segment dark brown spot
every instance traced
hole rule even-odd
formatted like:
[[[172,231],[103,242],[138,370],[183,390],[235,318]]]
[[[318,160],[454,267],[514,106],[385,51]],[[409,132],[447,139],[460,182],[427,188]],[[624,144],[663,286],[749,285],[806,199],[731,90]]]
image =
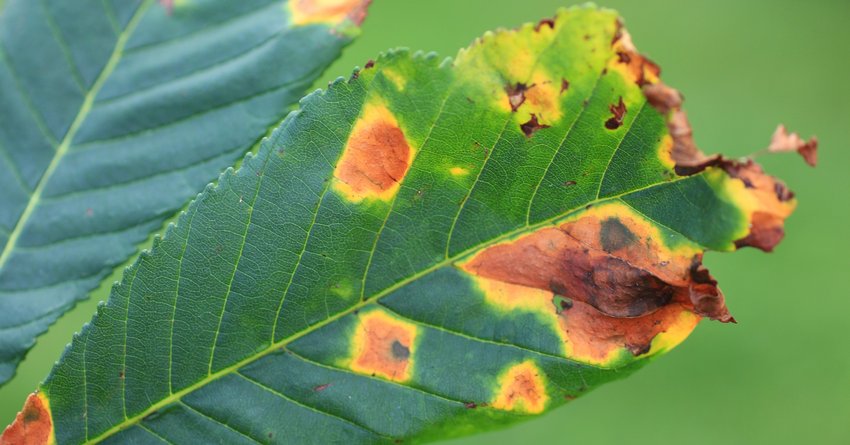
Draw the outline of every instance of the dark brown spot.
[[[610,130],[614,130],[618,128],[623,124],[623,120],[627,110],[621,95],[617,104],[609,104],[609,111],[612,113],[612,117],[608,119],[605,123],[605,127]]]
[[[550,125],[540,124],[535,114],[531,114],[530,120],[525,123],[520,125],[521,130],[526,136],[530,138],[534,133],[541,129],[548,128]]]
[[[567,79],[563,78],[562,78],[561,82],[560,93],[564,93],[564,92],[568,91],[569,87],[570,87],[570,83]]]
[[[396,339],[391,346],[391,351],[394,358],[401,360],[406,360],[410,355],[410,351],[408,347],[402,344]]]
[[[795,196],[793,191],[789,190],[782,182],[778,181],[774,184],[774,191],[778,199],[782,202],[786,202],[792,200]]]
[[[517,83],[513,85],[508,84],[505,88],[505,92],[507,93],[510,106],[512,111],[516,112],[519,107],[525,102],[525,93],[530,87],[523,83]]]
[[[618,62],[626,64],[630,63],[631,59],[631,58],[627,52],[624,52],[620,51],[616,53],[618,58]]]
[[[468,402],[464,403],[465,408],[469,409],[473,409],[477,408],[478,405],[474,402]]]
[[[560,314],[564,311],[571,309],[573,307],[573,303],[572,299],[563,296],[556,293],[553,297],[553,305],[554,303],[556,313]]]
[[[25,407],[23,414],[23,419],[25,423],[30,423],[35,421],[40,418],[40,411],[31,407]]]
[[[637,239],[635,235],[617,218],[608,218],[602,222],[600,232],[600,239],[601,245],[604,251],[611,253],[626,247],[634,243]]]
[[[373,67],[374,67],[375,64],[374,60],[370,59],[365,63],[364,69],[369,69]]]

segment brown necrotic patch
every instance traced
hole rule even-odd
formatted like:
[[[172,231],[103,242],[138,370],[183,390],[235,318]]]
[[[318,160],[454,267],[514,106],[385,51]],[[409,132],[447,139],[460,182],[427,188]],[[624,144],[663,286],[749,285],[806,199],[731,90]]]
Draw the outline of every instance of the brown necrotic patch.
[[[611,112],[612,116],[605,121],[605,127],[610,130],[614,130],[618,128],[623,125],[623,120],[627,111],[625,104],[623,100],[622,96],[620,96],[617,104],[609,104],[609,111]]]
[[[352,201],[360,201],[367,198],[374,198],[388,200],[395,194],[412,161],[413,153],[396,119],[386,106],[378,102],[366,104],[361,116],[355,124],[339,162],[334,172],[336,189]]]
[[[529,413],[539,413],[543,411],[549,398],[546,389],[541,371],[532,359],[524,362],[508,367],[499,378],[496,396],[490,404],[493,408],[510,411],[517,411]]]
[[[659,66],[644,56],[638,53],[631,40],[629,33],[618,22],[612,45],[614,56],[609,66],[610,68],[618,71],[623,74],[625,79],[628,79],[640,87],[657,82],[660,74],[660,70]]]
[[[354,371],[365,374],[379,376],[390,380],[402,382],[410,379],[411,363],[416,333],[416,326],[398,319],[382,311],[372,311],[368,313],[359,315],[359,322],[355,330],[350,368]]]
[[[600,312],[590,305],[576,301],[570,308],[559,315],[560,324],[565,334],[567,355],[593,364],[606,365],[619,358],[623,351],[635,358],[652,352],[653,346],[659,350],[666,350],[684,340],[697,323],[700,318],[682,305],[676,303],[667,305],[652,313],[639,317],[627,318],[611,317]]]
[[[541,129],[549,128],[549,125],[541,124],[535,114],[531,114],[530,119],[526,122],[520,125],[521,130],[525,135],[525,136],[530,138],[533,134]]]
[[[698,249],[687,247],[672,250],[661,241],[662,237],[657,228],[620,203],[592,208],[579,217],[556,227],[543,228],[517,239],[486,248],[461,265],[463,269],[475,275],[507,283],[549,291],[589,305],[606,315],[614,317],[640,317],[675,302],[691,308],[699,314],[723,321],[731,321],[721,293],[714,282],[707,282],[694,274],[704,270],[693,266],[702,262]]]
[[[525,102],[525,93],[529,88],[526,84],[522,83],[517,83],[513,84],[510,84],[505,87],[505,91],[507,95],[509,104],[512,112],[516,112],[519,107]]]
[[[726,189],[730,198],[741,209],[747,220],[747,232],[733,243],[737,247],[752,246],[769,253],[784,237],[784,221],[795,209],[794,194],[780,181],[764,173],[761,167],[751,160],[740,161],[727,159],[719,154],[707,156],[695,144],[690,123],[682,106],[682,95],[676,90],[658,81],[643,86],[642,90],[649,104],[662,114],[666,115],[668,131],[672,142],[669,148],[669,158],[677,175],[686,176],[704,173],[712,182],[722,184]],[[783,126],[778,126],[767,152],[798,151],[811,166],[816,162],[817,139],[805,141],[796,134],[789,134]]]
[[[49,404],[43,394],[39,392],[29,395],[22,410],[18,413],[13,423],[7,427],[0,438],[0,445],[43,445],[55,442],[53,435],[53,427]]]

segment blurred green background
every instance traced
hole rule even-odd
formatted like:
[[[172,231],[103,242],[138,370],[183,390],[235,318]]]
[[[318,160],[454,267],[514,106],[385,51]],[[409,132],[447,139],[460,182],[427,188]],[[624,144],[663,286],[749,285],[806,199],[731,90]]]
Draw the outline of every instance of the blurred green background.
[[[625,380],[607,385],[567,406],[509,429],[449,442],[454,445],[533,443],[596,444],[620,443],[639,444],[850,444],[850,250],[850,25],[850,0],[737,0],[688,1],[612,0],[598,3],[619,10],[638,48],[662,66],[665,82],[683,91],[697,142],[706,151],[742,156],[765,147],[777,123],[784,123],[804,136],[816,134],[821,142],[820,166],[812,171],[794,154],[759,159],[768,171],[784,179],[799,197],[799,208],[786,224],[788,238],[770,255],[750,249],[732,254],[708,253],[706,261],[725,292],[738,325],[704,322],[681,347]],[[488,29],[518,25],[552,15],[556,9],[576,2],[549,0],[375,0],[361,36],[316,86],[320,87],[390,47],[403,46],[451,55]],[[30,353],[14,380],[0,390],[0,424],[9,424],[29,391],[34,390],[70,339],[91,316],[99,300],[106,299],[108,286],[102,286],[93,297],[60,320]]]

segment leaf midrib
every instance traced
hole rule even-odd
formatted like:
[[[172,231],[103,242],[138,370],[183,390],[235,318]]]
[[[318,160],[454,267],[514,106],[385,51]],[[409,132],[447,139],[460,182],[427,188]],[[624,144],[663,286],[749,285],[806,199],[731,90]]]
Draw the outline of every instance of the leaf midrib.
[[[682,176],[672,180],[658,182],[639,188],[630,190],[619,194],[596,199],[534,224],[527,224],[457,253],[414,274],[362,300],[354,305],[307,328],[271,344],[261,351],[214,373],[210,373],[206,377],[183,389],[173,393],[139,413],[124,420],[93,439],[88,439],[84,444],[96,444],[125,429],[137,424],[147,416],[173,403],[181,401],[182,397],[220,378],[233,373],[237,373],[239,369],[276,351],[299,339],[324,327],[390,294],[396,290],[410,283],[477,251],[524,233],[551,225],[590,205],[616,200],[624,196],[681,181],[701,177],[704,173],[690,176]]]
[[[95,98],[106,81],[111,75],[123,55],[123,49],[148,7],[152,4],[154,0],[145,0],[136,10],[127,25],[118,37],[114,48],[109,58],[93,84],[86,94],[78,112],[68,130],[55,151],[50,163],[42,175],[37,185],[31,194],[28,203],[15,225],[0,256],[0,271],[5,266],[16,246],[20,236],[41,199],[44,189],[65,155],[69,150],[74,137],[90,112]]]

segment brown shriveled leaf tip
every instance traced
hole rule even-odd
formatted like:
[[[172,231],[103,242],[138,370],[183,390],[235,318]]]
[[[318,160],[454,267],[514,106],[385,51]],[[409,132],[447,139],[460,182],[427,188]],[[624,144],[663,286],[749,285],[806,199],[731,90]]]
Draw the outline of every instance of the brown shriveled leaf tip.
[[[692,175],[700,172],[711,166],[717,166],[722,160],[720,155],[707,156],[697,147],[693,139],[692,130],[686,114],[681,108],[682,102],[682,96],[678,91],[660,82],[643,85],[642,89],[649,103],[662,114],[666,114],[668,130],[673,141],[670,155],[675,164],[675,172],[679,175]]]
[[[637,85],[641,87],[654,83],[661,73],[660,67],[655,63],[643,55],[639,53],[633,44],[629,33],[618,23],[618,28],[611,46],[616,48],[617,62],[626,66],[626,71],[629,72],[632,78]]]
[[[752,246],[767,252],[771,252],[784,236],[784,221],[793,210],[793,202],[794,194],[779,180],[764,173],[761,167],[749,158],[742,161],[727,159],[720,155],[706,156],[696,145],[693,138],[691,127],[686,114],[682,109],[682,96],[678,91],[659,82],[643,85],[642,89],[649,103],[661,113],[667,115],[667,126],[673,142],[670,154],[675,164],[674,169],[677,174],[685,176],[699,173],[710,167],[719,168],[726,172],[730,178],[740,181],[749,196],[754,199],[747,205],[750,219],[750,225],[748,234],[735,242],[736,247]],[[774,133],[768,152],[779,152],[796,151],[801,154],[808,164],[814,166],[817,160],[817,139],[813,137],[806,142],[795,133],[788,133],[784,126],[780,125]]]
[[[49,408],[42,395],[36,392],[31,394],[27,399],[21,412],[18,413],[13,423],[7,427],[0,438],[0,445],[45,445],[53,442],[53,427],[51,415]]]
[[[766,151],[773,153],[784,152],[796,152],[800,154],[808,165],[815,167],[817,163],[817,154],[818,142],[817,138],[813,136],[807,141],[803,139],[795,132],[789,133],[784,125],[779,124],[772,136],[771,142]]]

